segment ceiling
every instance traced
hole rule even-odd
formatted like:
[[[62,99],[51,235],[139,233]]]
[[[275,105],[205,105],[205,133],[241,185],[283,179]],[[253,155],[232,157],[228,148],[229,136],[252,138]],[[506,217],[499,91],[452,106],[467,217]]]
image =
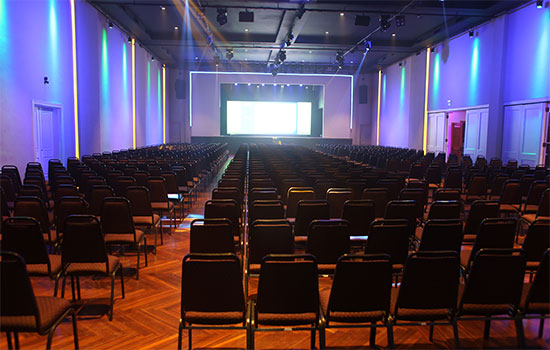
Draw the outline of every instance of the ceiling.
[[[214,67],[214,56],[220,57],[219,69],[227,70],[270,71],[274,64],[281,63],[277,59],[281,50],[285,50],[286,60],[279,67],[279,72],[333,72],[338,69],[337,51],[344,56],[342,71],[356,71],[363,59],[361,70],[368,71],[396,62],[429,46],[470,29],[528,1],[362,1],[298,0],[276,1],[170,0],[87,0],[116,25],[133,37],[156,58],[170,67],[187,67],[198,69]],[[239,22],[239,12],[254,12],[254,22]],[[368,26],[355,25],[356,16],[368,16],[370,22]],[[227,23],[220,25],[217,20],[218,11],[227,12]],[[383,31],[380,25],[380,16],[388,16],[390,27]],[[398,27],[395,20],[398,15],[403,16],[405,24]],[[365,57],[365,41],[370,41],[371,48]],[[233,56],[230,61],[225,57],[228,49],[232,50]],[[294,38],[289,40],[290,32]]]

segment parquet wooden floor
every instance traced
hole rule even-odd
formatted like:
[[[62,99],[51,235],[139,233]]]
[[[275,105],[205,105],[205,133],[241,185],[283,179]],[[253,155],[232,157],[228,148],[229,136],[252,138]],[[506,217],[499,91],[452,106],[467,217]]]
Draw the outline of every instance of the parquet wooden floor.
[[[144,268],[143,258],[139,281],[129,275],[125,277],[126,299],[121,299],[119,280],[115,284],[115,295],[114,318],[111,323],[106,316],[78,316],[78,330],[81,349],[175,349],[177,345],[177,334],[179,318],[181,271],[181,261],[188,251],[189,239],[189,224],[195,218],[202,217],[203,205],[210,196],[212,186],[207,186],[200,192],[198,201],[193,205],[191,213],[170,236],[165,235],[163,245],[159,247],[157,255],[149,254],[149,266]],[[472,349],[484,348],[499,349],[517,349],[515,329],[512,321],[492,321],[490,340],[483,340],[483,322],[479,321],[459,322],[461,347]],[[394,327],[395,347],[403,349],[439,349],[454,348],[451,326],[435,327],[433,343],[428,340],[428,326],[400,327]],[[204,331],[193,331],[193,348],[208,349],[216,348],[231,349],[245,349],[245,331]],[[309,332],[263,332],[256,334],[256,349],[309,349]],[[328,329],[327,334],[327,346],[331,349],[368,349],[369,329]],[[89,278],[81,278],[82,297],[87,305],[107,301],[111,282],[107,279],[93,280]],[[527,348],[550,349],[550,326],[546,327],[543,338],[537,339],[538,320],[524,320]],[[73,349],[72,325],[68,318],[57,328],[53,341],[53,349]],[[20,334],[21,349],[44,349],[47,337],[33,334]],[[53,283],[45,278],[32,278],[36,295],[53,295]],[[377,342],[382,349],[387,346],[386,331],[380,328],[377,333]],[[135,255],[125,255],[121,258],[125,267],[135,267]],[[330,279],[320,279],[320,289],[330,289]],[[0,337],[0,349],[7,349],[6,337],[4,333]],[[255,293],[257,280],[252,279],[250,293]],[[70,288],[68,284],[65,297],[70,298]],[[187,336],[184,332],[183,345],[187,345]],[[148,242],[154,241],[152,235]]]

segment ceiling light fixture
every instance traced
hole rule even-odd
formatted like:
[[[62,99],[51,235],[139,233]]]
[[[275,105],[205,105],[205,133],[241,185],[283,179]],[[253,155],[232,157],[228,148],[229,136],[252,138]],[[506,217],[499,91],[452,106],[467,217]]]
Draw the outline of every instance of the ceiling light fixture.
[[[151,61],[155,61],[155,58],[153,57],[151,57]]]
[[[162,11],[166,10],[166,7],[165,6],[160,6],[161,10],[164,10]]]
[[[110,21],[108,25],[109,27],[110,28],[112,29],[114,26],[115,25],[111,22]]]
[[[392,33],[392,37],[396,37],[396,33]]]
[[[382,32],[388,31],[386,30],[389,29],[391,25],[390,20],[390,16],[388,15],[382,15],[379,17],[380,27]]]
[[[543,0],[537,0],[536,2],[536,6],[539,10],[540,9],[543,7]]]
[[[213,58],[213,63],[214,63],[216,67],[218,67],[221,61],[219,56],[217,55],[216,54]]]
[[[132,40],[131,36],[128,36],[128,43],[131,43],[132,41]]]
[[[247,32],[250,30],[247,28],[245,28],[244,31]]]
[[[327,31],[324,33],[327,35],[330,33]]]
[[[365,51],[364,52],[365,55],[369,52],[372,46],[372,45],[371,41],[365,41],[364,44]]]
[[[396,27],[400,27],[405,26],[405,16],[403,15],[399,15],[395,17],[395,21]]]
[[[228,20],[227,17],[227,9],[225,8],[217,8],[217,15],[216,19],[219,25],[222,26],[226,24]]]
[[[340,12],[340,16],[344,16],[344,12]]]
[[[279,51],[277,58],[279,59],[280,63],[283,63],[286,59],[287,58],[286,55],[286,51],[284,50],[280,50],[282,51]]]
[[[344,57],[343,53],[339,51],[336,55],[336,60],[338,64],[338,68],[341,69],[343,68],[344,64]]]
[[[290,32],[288,35],[285,43],[287,47],[291,45],[294,38],[294,35]]]
[[[469,31],[469,37],[472,38],[474,37],[474,31]]]

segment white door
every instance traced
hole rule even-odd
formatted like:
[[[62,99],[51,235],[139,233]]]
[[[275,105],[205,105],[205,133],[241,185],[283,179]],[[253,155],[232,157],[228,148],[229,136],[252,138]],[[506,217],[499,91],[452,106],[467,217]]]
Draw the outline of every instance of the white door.
[[[479,156],[486,157],[487,136],[488,126],[488,109],[475,109],[466,111],[465,130],[464,151],[464,155],[470,155],[473,161]]]
[[[538,164],[541,152],[541,147],[543,139],[544,117],[545,103],[534,104],[505,106],[504,111],[504,119],[502,145],[502,159],[504,163],[511,159],[517,160],[519,164],[528,164],[533,167]]]
[[[48,161],[51,159],[55,159],[59,158],[59,149],[60,141],[59,137],[60,115],[60,108],[45,106],[34,104],[34,117],[35,133],[34,137],[35,153],[35,161],[40,162],[44,170],[48,169]]]
[[[432,113],[428,114],[428,124],[427,147],[427,152],[441,153],[445,152],[445,134],[446,130],[445,126],[446,122],[446,115],[444,111],[439,113]]]

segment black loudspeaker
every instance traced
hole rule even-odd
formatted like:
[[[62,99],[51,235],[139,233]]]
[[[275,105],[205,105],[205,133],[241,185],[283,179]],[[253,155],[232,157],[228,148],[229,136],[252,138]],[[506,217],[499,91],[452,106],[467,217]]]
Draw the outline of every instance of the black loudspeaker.
[[[359,104],[367,104],[368,102],[368,86],[366,85],[360,85],[359,88]]]
[[[186,98],[185,87],[185,80],[181,79],[176,79],[175,84],[175,89],[176,99],[184,99]]]

